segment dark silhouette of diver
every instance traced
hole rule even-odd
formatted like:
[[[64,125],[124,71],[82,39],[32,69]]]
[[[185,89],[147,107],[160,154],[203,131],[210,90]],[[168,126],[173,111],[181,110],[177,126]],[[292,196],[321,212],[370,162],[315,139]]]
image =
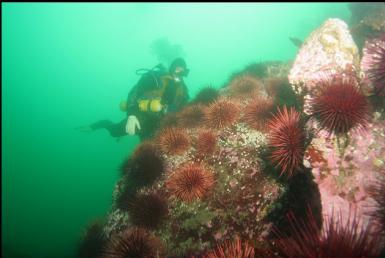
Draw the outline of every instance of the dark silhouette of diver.
[[[161,118],[168,112],[176,112],[182,109],[187,104],[189,97],[188,90],[182,78],[188,76],[189,70],[186,66],[186,62],[181,58],[177,58],[171,64],[168,73],[160,64],[151,70],[145,69],[137,70],[137,73],[145,71],[138,82],[129,93],[126,102],[121,105],[121,109],[126,109],[126,117],[118,123],[114,123],[107,119],[98,121],[88,126],[78,127],[79,131],[88,132],[100,129],[106,129],[112,137],[119,138],[126,135],[138,135],[142,141],[153,136],[155,132],[159,127]]]

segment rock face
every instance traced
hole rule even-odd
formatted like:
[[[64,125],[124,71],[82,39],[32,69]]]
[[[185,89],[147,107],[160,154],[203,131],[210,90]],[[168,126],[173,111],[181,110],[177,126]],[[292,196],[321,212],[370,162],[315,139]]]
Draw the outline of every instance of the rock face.
[[[356,75],[359,67],[359,54],[358,49],[351,36],[347,24],[339,19],[328,19],[322,26],[313,32],[306,40],[300,49],[297,55],[289,74],[289,80],[292,85],[295,92],[300,95],[312,94],[312,91],[325,72],[334,74],[339,73],[352,74]]]
[[[368,224],[370,219],[368,215],[374,206],[368,190],[378,177],[384,176],[385,162],[383,158],[385,154],[385,145],[383,140],[385,133],[385,125],[382,115],[374,113],[366,129],[361,131],[352,131],[342,135],[333,136],[322,130],[318,131],[305,152],[304,165],[311,169],[320,190],[324,218],[333,216],[342,219],[344,224],[355,215],[361,223]],[[292,87],[298,98],[302,101],[304,113],[309,115],[311,101],[324,85],[325,78],[349,77],[354,79],[356,87],[362,90],[369,86],[366,80],[360,78],[360,59],[357,47],[348,29],[347,24],[338,19],[329,19],[318,29],[312,32],[299,51],[288,77]],[[317,128],[317,124],[310,120],[307,125],[311,128]]]

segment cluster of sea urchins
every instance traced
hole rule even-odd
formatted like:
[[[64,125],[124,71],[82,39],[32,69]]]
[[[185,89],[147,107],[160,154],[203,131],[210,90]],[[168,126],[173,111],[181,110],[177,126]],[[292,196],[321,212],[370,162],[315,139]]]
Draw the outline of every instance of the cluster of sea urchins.
[[[137,192],[144,187],[150,186],[162,176],[165,170],[165,160],[162,158],[156,145],[150,142],[142,142],[136,149],[132,155],[123,162],[120,169],[122,172],[123,177],[121,189],[118,194],[115,206],[123,211],[127,211],[131,202],[135,199]]]

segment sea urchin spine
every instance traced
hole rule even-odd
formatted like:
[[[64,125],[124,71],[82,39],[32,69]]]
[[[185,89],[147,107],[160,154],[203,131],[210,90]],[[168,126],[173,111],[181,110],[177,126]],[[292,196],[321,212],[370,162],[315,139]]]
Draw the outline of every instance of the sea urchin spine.
[[[238,237],[233,241],[229,241],[229,240],[220,245],[218,245],[216,249],[207,253],[202,256],[202,258],[254,258],[254,249],[249,243],[245,242],[242,242]]]

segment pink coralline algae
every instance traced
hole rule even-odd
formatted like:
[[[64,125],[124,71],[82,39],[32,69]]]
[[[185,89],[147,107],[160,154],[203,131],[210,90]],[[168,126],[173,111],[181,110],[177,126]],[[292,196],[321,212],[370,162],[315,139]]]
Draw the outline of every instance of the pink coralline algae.
[[[305,154],[305,165],[312,167],[313,174],[320,190],[323,210],[323,216],[330,217],[341,212],[341,216],[344,221],[348,220],[349,210],[355,210],[357,217],[361,218],[363,223],[368,223],[370,219],[368,215],[373,204],[373,200],[368,193],[368,189],[378,176],[385,173],[385,121],[375,121],[368,124],[367,130],[358,132],[352,132],[344,137],[330,137],[326,131],[321,131],[308,148]]]

